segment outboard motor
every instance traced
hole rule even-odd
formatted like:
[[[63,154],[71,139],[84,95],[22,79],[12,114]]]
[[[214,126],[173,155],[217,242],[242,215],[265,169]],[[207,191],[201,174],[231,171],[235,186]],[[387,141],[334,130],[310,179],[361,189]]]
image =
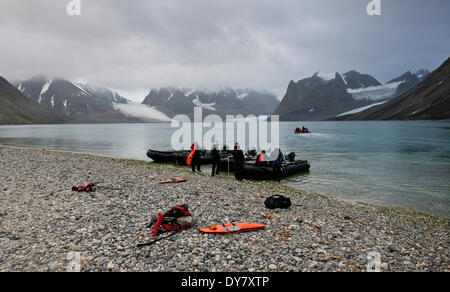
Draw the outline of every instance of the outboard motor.
[[[295,160],[295,156],[296,156],[294,152],[290,152],[286,157],[287,161],[292,162],[296,161]]]

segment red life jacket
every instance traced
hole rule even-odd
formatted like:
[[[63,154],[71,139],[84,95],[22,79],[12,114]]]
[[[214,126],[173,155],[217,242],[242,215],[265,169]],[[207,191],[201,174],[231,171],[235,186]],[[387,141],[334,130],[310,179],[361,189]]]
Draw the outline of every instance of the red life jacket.
[[[95,183],[88,183],[87,185],[78,187],[79,186],[76,186],[72,187],[72,191],[83,192],[93,192],[94,190]]]
[[[185,216],[191,216],[191,214],[187,209],[187,207],[182,206],[184,207],[174,207],[170,210],[164,214],[159,213],[159,214],[152,232],[152,235],[157,236],[159,231],[160,227],[167,231],[176,231],[185,230],[190,228],[190,224],[182,225],[178,225],[174,222],[165,222],[164,218],[179,218]]]
[[[264,156],[265,155],[261,154],[259,155],[258,156],[258,163],[263,163],[265,160]]]

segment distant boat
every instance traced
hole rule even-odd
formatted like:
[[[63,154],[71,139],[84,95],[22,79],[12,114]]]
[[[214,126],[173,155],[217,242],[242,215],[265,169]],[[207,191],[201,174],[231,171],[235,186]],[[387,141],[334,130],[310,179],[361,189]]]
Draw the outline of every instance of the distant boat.
[[[302,128],[296,128],[295,130],[295,134],[301,134],[310,133],[309,129],[307,128],[304,129],[306,130],[302,130]]]

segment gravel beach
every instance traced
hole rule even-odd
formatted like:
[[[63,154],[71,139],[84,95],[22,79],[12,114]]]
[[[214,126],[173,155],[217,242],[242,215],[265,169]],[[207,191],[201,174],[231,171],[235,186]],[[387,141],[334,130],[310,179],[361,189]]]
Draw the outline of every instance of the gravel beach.
[[[187,169],[175,166],[50,151],[0,147],[0,271],[67,271],[69,252],[80,252],[81,271],[203,271],[216,272],[307,271],[366,271],[369,252],[376,252],[381,256],[380,271],[450,271],[449,238],[449,222],[447,217],[433,216],[399,208],[376,206],[339,201],[321,194],[296,190],[271,182],[239,182],[230,176],[210,177],[209,173],[194,174]],[[148,242],[153,239],[148,225],[152,217],[184,203],[188,204],[196,222],[195,227],[146,247],[137,248],[136,244]],[[265,230],[226,236],[203,235],[196,228],[231,222],[266,223]],[[287,210],[272,211],[265,208],[264,199],[276,193],[290,197],[295,205]],[[103,181],[102,187],[92,194],[71,192],[71,186],[82,185],[92,181]],[[180,184],[160,185],[159,181],[173,177],[183,177],[189,181]]]

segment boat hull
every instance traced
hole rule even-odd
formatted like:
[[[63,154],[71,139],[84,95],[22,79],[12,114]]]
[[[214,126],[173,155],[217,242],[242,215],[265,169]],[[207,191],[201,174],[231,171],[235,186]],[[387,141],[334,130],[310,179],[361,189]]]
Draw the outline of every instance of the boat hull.
[[[147,152],[147,156],[155,162],[160,163],[175,163],[179,165],[187,165],[187,159],[190,152],[188,151],[158,151],[150,149]],[[202,151],[201,158],[201,164],[212,164],[212,159],[210,151]]]
[[[257,165],[253,162],[247,162],[243,164],[241,174],[240,172],[240,177],[244,179],[261,180],[270,180],[275,179],[273,168],[272,166],[263,166]],[[281,170],[281,176],[282,178],[299,174],[310,170],[310,165],[308,161],[302,161],[289,162],[282,165]]]

